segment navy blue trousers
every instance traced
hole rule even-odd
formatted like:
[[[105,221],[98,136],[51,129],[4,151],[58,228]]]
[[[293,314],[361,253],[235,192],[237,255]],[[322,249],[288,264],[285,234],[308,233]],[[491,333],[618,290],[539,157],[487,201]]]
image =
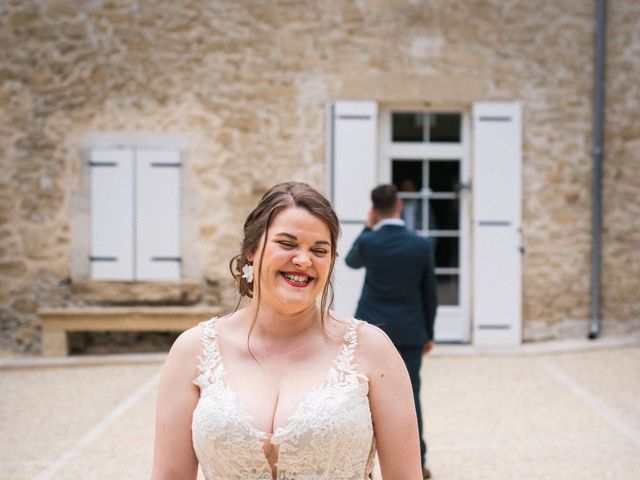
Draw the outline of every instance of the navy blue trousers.
[[[427,451],[427,446],[423,438],[422,415],[419,395],[420,393],[420,370],[423,356],[422,351],[422,347],[410,346],[397,346],[396,346],[407,368],[411,381],[420,437],[420,446],[422,465],[425,466],[425,459]]]

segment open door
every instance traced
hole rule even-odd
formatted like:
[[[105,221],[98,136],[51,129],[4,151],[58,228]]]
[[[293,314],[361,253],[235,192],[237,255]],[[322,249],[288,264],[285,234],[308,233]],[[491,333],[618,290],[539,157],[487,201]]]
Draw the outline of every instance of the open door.
[[[342,314],[354,315],[364,280],[365,269],[354,270],[346,266],[343,260],[354,241],[364,226],[364,221],[370,208],[370,191],[376,186],[377,134],[377,103],[370,101],[337,101],[327,105],[328,141],[328,181],[327,190],[338,216],[342,233],[338,246],[338,255],[333,276],[334,298],[334,309]]]
[[[474,343],[480,345],[515,345],[521,343],[522,333],[522,251],[521,232],[522,202],[522,125],[520,104],[512,102],[482,102],[474,104],[473,115],[473,281],[473,307]]]

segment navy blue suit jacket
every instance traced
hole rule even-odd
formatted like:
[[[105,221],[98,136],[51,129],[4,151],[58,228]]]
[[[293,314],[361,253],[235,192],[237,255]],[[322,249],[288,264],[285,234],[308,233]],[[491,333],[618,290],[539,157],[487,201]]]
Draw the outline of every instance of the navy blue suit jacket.
[[[347,265],[353,268],[366,267],[366,274],[363,288],[355,316],[378,326],[384,330],[396,346],[422,346],[428,341],[433,339],[433,330],[437,306],[436,284],[433,245],[431,239],[422,237],[400,225],[384,225],[378,230],[364,229],[354,243],[345,260]]]

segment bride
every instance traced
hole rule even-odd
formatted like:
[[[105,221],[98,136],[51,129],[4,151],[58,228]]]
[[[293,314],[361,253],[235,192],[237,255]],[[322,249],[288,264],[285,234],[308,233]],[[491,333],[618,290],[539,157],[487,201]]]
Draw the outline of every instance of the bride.
[[[321,194],[304,183],[288,182],[271,187],[245,221],[241,253],[230,262],[241,296],[251,297],[249,305],[224,317],[211,319],[183,333],[174,344],[163,367],[157,401],[153,480],[195,480],[199,464],[206,479],[368,479],[376,450],[383,479],[422,479],[417,423],[409,377],[399,354],[382,330],[363,322],[329,311],[329,281],[335,261],[339,224],[331,205]]]

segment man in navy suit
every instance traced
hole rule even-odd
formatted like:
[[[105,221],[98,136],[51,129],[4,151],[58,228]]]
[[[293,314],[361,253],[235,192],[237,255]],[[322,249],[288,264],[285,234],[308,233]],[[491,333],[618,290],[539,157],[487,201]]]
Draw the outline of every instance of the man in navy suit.
[[[411,379],[420,435],[420,444],[424,478],[430,478],[430,473],[425,464],[426,444],[422,438],[422,419],[419,395],[420,389],[420,370],[423,356],[433,348],[433,331],[437,305],[435,269],[433,247],[431,239],[420,236],[407,228],[401,218],[402,202],[397,195],[397,188],[393,185],[380,185],[371,191],[372,206],[365,228],[355,241],[345,259],[347,265],[353,268],[366,268],[364,285],[355,316],[383,328],[395,345],[404,360]]]

